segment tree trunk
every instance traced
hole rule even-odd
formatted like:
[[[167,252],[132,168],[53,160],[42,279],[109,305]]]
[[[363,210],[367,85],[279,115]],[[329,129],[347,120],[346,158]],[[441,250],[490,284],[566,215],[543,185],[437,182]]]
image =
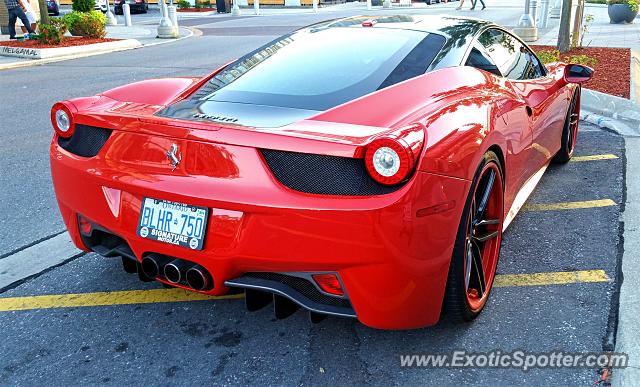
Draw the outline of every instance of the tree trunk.
[[[572,0],[563,0],[558,36],[558,41],[557,45],[558,49],[561,53],[566,53],[570,48],[570,35],[571,19],[570,21],[572,6]]]
[[[38,0],[40,15],[40,23],[43,24],[48,24],[49,22],[49,18],[46,0]]]
[[[571,38],[571,47],[579,47],[581,40],[583,19],[584,9],[584,0],[578,0],[575,17],[574,19],[573,30]]]

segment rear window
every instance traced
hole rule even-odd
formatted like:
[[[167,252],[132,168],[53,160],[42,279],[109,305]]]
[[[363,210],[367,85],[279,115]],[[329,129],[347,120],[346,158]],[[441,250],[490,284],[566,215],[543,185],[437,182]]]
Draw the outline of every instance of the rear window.
[[[325,110],[380,89],[425,73],[430,64],[445,43],[444,36],[417,31],[380,28],[357,28],[332,28],[316,30],[310,29],[287,35],[268,44],[230,64],[195,93],[193,98],[314,110]]]

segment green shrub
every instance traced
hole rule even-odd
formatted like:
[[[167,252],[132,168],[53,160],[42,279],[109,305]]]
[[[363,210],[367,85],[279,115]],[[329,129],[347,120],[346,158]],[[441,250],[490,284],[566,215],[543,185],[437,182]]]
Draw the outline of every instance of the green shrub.
[[[636,11],[638,11],[639,7],[639,0],[607,0],[607,4],[624,4],[628,5],[631,10],[635,12]]]
[[[67,30],[67,26],[65,22],[60,18],[50,18],[48,24],[38,23],[38,29],[40,33],[37,37],[42,43],[52,45],[58,45],[63,41],[63,37]]]
[[[90,38],[103,38],[106,34],[106,26],[107,20],[106,16],[99,11],[91,10],[93,11],[87,13],[74,11],[64,16],[64,21],[72,35]]]
[[[73,11],[82,12],[89,12],[94,10],[95,4],[95,0],[72,0],[72,9]]]
[[[180,9],[186,9],[191,8],[191,7],[190,3],[186,0],[180,0],[178,3],[177,7]]]
[[[567,62],[567,63],[584,65],[592,67],[596,65],[598,61],[594,58],[583,54],[579,55],[572,55],[568,57]]]
[[[536,52],[536,54],[540,61],[545,64],[556,62],[558,62],[560,58],[560,53],[558,50],[554,49],[552,50],[541,50]]]

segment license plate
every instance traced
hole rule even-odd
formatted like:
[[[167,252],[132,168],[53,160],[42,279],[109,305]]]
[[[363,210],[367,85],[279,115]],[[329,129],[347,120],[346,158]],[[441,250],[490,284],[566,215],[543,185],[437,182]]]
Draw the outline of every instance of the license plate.
[[[184,247],[196,250],[202,250],[208,216],[208,209],[205,207],[200,207],[181,203],[149,198],[144,198],[141,209],[137,230],[137,234],[141,237]]]

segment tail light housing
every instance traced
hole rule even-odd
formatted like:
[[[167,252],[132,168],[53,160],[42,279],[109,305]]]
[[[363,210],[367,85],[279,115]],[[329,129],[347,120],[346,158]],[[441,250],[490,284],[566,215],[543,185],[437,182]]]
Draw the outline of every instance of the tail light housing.
[[[396,185],[408,179],[412,174],[418,161],[425,139],[425,131],[423,126],[419,124],[415,124],[401,129],[374,140],[367,146],[365,154],[365,164],[367,171],[372,178],[377,182],[384,185]]]
[[[70,138],[73,134],[75,127],[72,111],[72,107],[62,102],[54,104],[51,110],[51,119],[52,125],[54,129],[58,135],[64,138]]]

